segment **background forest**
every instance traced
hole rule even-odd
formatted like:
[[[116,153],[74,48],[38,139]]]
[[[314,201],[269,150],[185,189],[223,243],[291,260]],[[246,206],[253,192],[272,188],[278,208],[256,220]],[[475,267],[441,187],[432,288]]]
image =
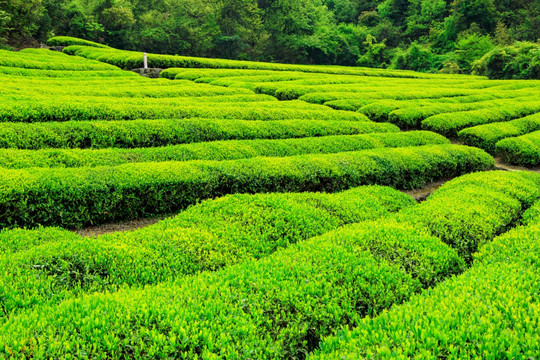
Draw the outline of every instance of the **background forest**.
[[[292,63],[349,65],[453,73],[490,73],[491,78],[540,78],[540,0],[265,0],[8,0],[0,1],[0,43],[17,48],[37,45],[53,35],[68,35],[104,43],[117,48],[159,53]]]

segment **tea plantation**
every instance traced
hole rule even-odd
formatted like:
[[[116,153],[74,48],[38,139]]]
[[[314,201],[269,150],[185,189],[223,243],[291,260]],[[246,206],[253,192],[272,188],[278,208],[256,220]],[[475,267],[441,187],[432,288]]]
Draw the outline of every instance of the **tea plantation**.
[[[42,48],[0,53],[0,359],[540,359],[540,81],[494,80],[475,76],[426,74],[406,71],[330,66],[292,65],[148,54],[149,67],[160,69],[160,78],[147,78],[128,70],[142,67],[142,54],[119,50],[77,38],[55,37],[48,45],[64,47],[62,53]],[[82,227],[167,216],[147,227],[86,237],[75,232]],[[426,200],[416,202],[409,193],[431,185]]]

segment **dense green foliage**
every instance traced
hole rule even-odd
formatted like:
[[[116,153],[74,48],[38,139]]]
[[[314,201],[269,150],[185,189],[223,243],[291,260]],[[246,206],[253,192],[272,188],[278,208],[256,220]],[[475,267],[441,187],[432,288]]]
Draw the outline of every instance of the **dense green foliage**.
[[[540,164],[540,131],[536,131],[531,133],[513,138],[507,138],[496,143],[495,148],[496,153],[502,157],[506,161],[513,164],[528,166],[536,166]]]
[[[493,154],[495,153],[495,144],[502,139],[523,135],[540,130],[540,113],[511,121],[476,126],[462,130],[458,134],[459,137],[465,144],[479,147]]]
[[[498,78],[539,78],[540,61],[539,46],[536,42],[540,37],[540,9],[536,0],[524,0],[512,2],[496,0],[457,0],[452,2],[443,0],[374,0],[358,2],[350,0],[234,0],[216,1],[184,0],[140,2],[128,0],[87,1],[32,0],[28,2],[12,1],[0,3],[0,40],[18,46],[30,43],[33,38],[43,42],[53,35],[69,35],[128,50],[247,60],[261,60],[291,63],[336,64],[454,73],[474,71]],[[89,45],[63,36],[61,41],[52,41],[50,45]]]
[[[531,206],[536,199],[540,197],[540,175],[526,172],[514,173],[494,172],[489,174],[481,173],[466,175],[445,184],[430,196],[429,205],[404,211],[406,218],[415,218],[415,223],[426,229],[457,250],[460,255],[469,263],[472,259],[472,255],[477,249],[514,224],[518,219],[523,210]],[[468,198],[468,202],[462,202],[456,194],[455,202],[449,206],[448,199],[452,193],[457,191]],[[445,216],[431,218],[430,213],[439,213],[445,210]]]
[[[517,43],[512,46],[499,47],[486,54],[479,60],[473,64],[474,72],[478,74],[482,74],[494,79],[540,79],[540,45],[531,43]]]
[[[96,47],[101,48],[108,48],[108,46],[94,42],[86,40],[73,37],[65,36],[57,36],[46,41],[49,46],[59,46],[61,47],[73,45],[79,45]]]
[[[186,207],[202,199],[234,193],[323,191],[337,191],[356,186],[373,184],[388,185],[399,188],[409,188],[422,187],[429,181],[457,176],[468,172],[488,169],[494,166],[493,158],[481,150],[457,145],[434,145],[405,148],[386,148],[344,153],[317,155],[302,155],[279,158],[257,158],[241,160],[144,163],[128,164],[112,167],[50,169],[32,168],[17,170],[2,169],[0,184],[0,223],[4,226],[62,225],[66,227],[78,227],[82,225],[172,212]]]
[[[278,249],[329,231],[348,223],[373,219],[413,204],[413,199],[390,188],[377,187],[363,187],[336,194],[307,193],[289,194],[236,195],[204,202],[158,224],[132,232],[101,236],[91,241],[69,232],[53,228],[41,228],[34,230],[12,230],[0,232],[0,241],[4,243],[6,256],[1,257],[3,271],[2,292],[11,296],[2,299],[2,307],[8,316],[17,311],[45,303],[58,302],[62,299],[96,291],[115,291],[120,286],[139,286],[159,283],[173,278],[206,270],[215,270],[249,259],[258,259],[269,255]]]
[[[177,227],[196,224],[217,234],[215,245],[226,245],[219,241],[220,236],[241,239],[240,249],[262,250],[263,254],[282,231],[290,235],[283,243],[287,248],[256,260],[252,259],[214,272],[203,272],[195,276],[181,277],[153,286],[130,288],[107,294],[99,293],[42,306],[9,319],[0,327],[1,353],[19,357],[48,358],[76,356],[91,353],[96,357],[118,359],[128,356],[157,359],[175,357],[253,357],[274,359],[300,357],[317,348],[320,340],[340,328],[366,323],[364,316],[375,316],[383,310],[407,300],[426,286],[444,287],[462,277],[444,280],[465,270],[465,263],[450,246],[426,232],[416,223],[418,212],[424,213],[433,233],[444,234],[448,224],[437,220],[443,218],[462,225],[462,231],[470,237],[481,235],[489,242],[500,228],[507,226],[540,196],[540,176],[532,173],[489,172],[476,174],[450,182],[422,204],[409,207],[405,197],[381,188],[373,189],[384,198],[382,202],[375,196],[363,199],[371,189],[362,188],[335,195],[300,194],[296,195],[234,196],[208,202],[192,208],[177,217],[136,233],[133,242],[144,246],[170,238],[188,248],[188,240],[176,240],[183,233]],[[94,266],[93,260],[108,256],[116,266],[105,265],[116,270],[111,279],[125,269],[125,279],[135,279],[144,272],[145,257],[130,252],[121,244],[130,234],[98,238],[97,244],[111,240],[119,246],[114,254],[91,253],[81,259],[83,264]],[[525,205],[511,217],[506,216],[504,207],[494,207],[492,220],[481,229],[477,228],[478,218],[453,212],[452,206],[459,202],[471,208],[483,209],[497,203],[500,199]],[[313,226],[313,232],[324,232],[341,223],[342,216],[352,210],[363,216],[344,217],[353,220],[375,218],[389,211],[394,211],[406,205],[396,216],[353,224],[301,242],[308,234],[305,225],[319,223],[322,227]],[[20,265],[29,257],[15,253],[4,257],[4,261],[21,261]],[[230,218],[233,233],[216,232]],[[48,256],[45,243],[35,254],[45,262]],[[240,206],[249,198],[254,201],[256,209]],[[482,185],[486,195],[476,199],[475,191]],[[69,244],[65,248],[80,254],[87,252]],[[83,283],[71,283],[70,291],[77,291]],[[263,233],[264,242],[250,236]],[[292,235],[288,231],[296,227],[300,230]],[[59,273],[68,272],[69,267],[61,267]],[[260,213],[262,218],[248,216]],[[323,215],[333,219],[324,222]],[[51,248],[64,248],[51,243]],[[528,189],[519,192],[521,185]],[[51,273],[46,279],[55,279]],[[237,250],[226,248],[217,251]]]
[[[483,148],[507,161],[535,167],[540,159],[538,122],[540,81],[492,80],[477,76],[318,65],[293,65],[150,54],[151,65],[176,66],[161,73],[164,78],[150,79],[122,69],[137,65],[142,54],[103,47],[99,44],[60,36],[50,40],[51,45],[70,45],[61,53],[37,48],[14,52],[0,50],[0,256],[0,359],[17,359],[304,359],[310,355],[334,358],[408,358],[526,358],[538,353],[536,294],[536,269],[540,197],[540,175],[533,171],[492,171],[496,162]],[[469,11],[479,12],[470,28],[494,26],[501,39],[504,33],[494,11],[456,0],[452,7],[464,13],[443,22],[455,28],[471,21]],[[488,35],[471,34],[456,40],[462,56],[457,64],[468,71],[477,57],[492,48]],[[437,62],[419,42],[397,52],[396,67],[413,63],[425,70]],[[108,26],[128,15],[129,2],[106,1],[99,12]],[[383,59],[386,44],[366,36],[370,51],[358,57],[362,64]],[[378,6],[378,12],[401,23],[399,12],[413,5],[388,0]],[[139,219],[82,230],[79,234],[99,233],[89,238],[67,230],[91,225]],[[445,7],[443,3],[421,1],[416,4],[429,13]],[[520,77],[536,66],[525,51],[529,67],[520,67],[511,77]],[[233,19],[244,3],[228,7],[227,1],[219,3]],[[125,34],[118,28],[106,36],[120,42]],[[471,146],[455,145],[440,134],[459,138]],[[281,42],[283,56],[296,56]],[[399,26],[421,29],[421,21]],[[373,13],[360,15],[364,21],[374,21]],[[132,231],[102,234],[112,228]],[[343,5],[327,3],[331,12]],[[133,11],[134,28],[140,16]],[[181,11],[195,11],[192,3]],[[310,13],[327,8],[314,6]]]
[[[540,243],[540,220],[538,209],[540,201],[524,215],[528,224],[498,237],[492,242],[483,246],[475,256],[475,262],[470,270],[437,286],[432,290],[416,296],[404,305],[398,306],[374,319],[364,319],[353,331],[343,331],[323,342],[319,353],[309,359],[348,359],[389,357],[399,359],[405,359],[420,355],[425,359],[448,358],[534,358],[540,351],[540,339],[536,324],[540,321],[536,289],[540,286],[538,274]]]
[[[474,110],[461,112],[441,114],[429,117],[422,122],[422,128],[426,130],[434,131],[450,137],[456,137],[459,131],[465,128],[480,125],[511,120],[535,113],[540,112],[540,101],[534,101],[524,104],[517,101],[514,106],[506,107],[502,106],[478,110]]]
[[[281,139],[320,136],[396,132],[400,131],[396,126],[386,123],[380,124],[368,122],[347,121],[295,120],[258,121],[246,120],[187,119],[179,120],[168,119],[164,120],[90,121],[47,122],[41,123],[4,123],[0,129],[0,147],[5,148],[31,149],[58,148],[125,148],[154,147],[197,142],[207,142],[219,140],[269,139]]]
[[[175,78],[178,73],[186,68],[236,69],[249,70],[284,71],[294,71],[319,73],[320,72],[350,75],[366,75],[396,77],[401,77],[424,78],[430,76],[410,71],[383,70],[361,67],[347,67],[341,66],[320,68],[320,66],[283,64],[279,63],[247,61],[183,56],[163,55],[151,53],[147,55],[149,66],[160,68],[182,68],[180,69],[167,70],[163,72],[163,76],[169,78]],[[139,68],[143,66],[143,55],[139,52],[116,50],[118,49],[98,48],[91,46],[70,45],[63,50],[66,54],[79,56],[112,64],[124,69],[128,69]],[[55,42],[56,38],[50,39]]]
[[[240,140],[216,141],[155,148],[138,148],[126,150],[118,149],[88,150],[65,150],[57,149],[33,151],[29,150],[6,150],[0,149],[0,166],[5,168],[54,167],[113,166],[129,163],[146,162],[201,160],[228,160],[250,158],[259,156],[278,157],[308,154],[344,152],[389,147],[402,147],[451,143],[439,134],[421,131],[403,133],[382,133],[363,135],[312,137],[296,139],[274,140]]]

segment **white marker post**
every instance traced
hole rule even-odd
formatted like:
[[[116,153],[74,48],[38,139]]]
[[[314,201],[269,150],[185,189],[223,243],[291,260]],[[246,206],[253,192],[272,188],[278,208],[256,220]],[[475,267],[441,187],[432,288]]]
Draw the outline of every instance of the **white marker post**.
[[[145,51],[143,54],[143,63],[144,69],[147,69],[148,68],[147,55]]]

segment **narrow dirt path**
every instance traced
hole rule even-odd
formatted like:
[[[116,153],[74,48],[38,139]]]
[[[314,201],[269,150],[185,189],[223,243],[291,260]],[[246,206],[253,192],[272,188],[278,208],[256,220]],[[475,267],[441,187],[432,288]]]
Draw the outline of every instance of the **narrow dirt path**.
[[[444,179],[446,180],[442,180],[429,183],[425,186],[423,188],[411,190],[400,190],[404,193],[409,195],[419,202],[424,201],[428,196],[439,188],[445,183],[451,180],[452,179]]]
[[[530,171],[538,173],[540,173],[540,167],[529,168],[518,166],[511,165],[506,163],[502,162],[500,158],[496,157],[495,158],[496,168],[500,170],[515,171]]]
[[[125,232],[134,230],[152,225],[156,223],[174,215],[165,215],[149,218],[139,219],[121,222],[104,224],[100,225],[91,226],[77,230],[73,231],[84,237],[93,237],[109,233],[120,232]]]
[[[79,230],[74,230],[75,232],[84,237],[93,237],[109,233],[130,231],[149,226],[154,224],[164,219],[175,216],[175,214],[169,214],[150,218],[133,220],[115,223],[111,223],[87,227]],[[411,190],[400,190],[404,193],[409,195],[419,202],[424,201],[428,196],[439,188],[445,183],[453,179],[446,179],[429,183],[425,186],[423,188]],[[514,171],[532,171],[540,173],[540,168],[528,168],[513,166],[503,163],[497,158],[495,158],[497,170]]]

